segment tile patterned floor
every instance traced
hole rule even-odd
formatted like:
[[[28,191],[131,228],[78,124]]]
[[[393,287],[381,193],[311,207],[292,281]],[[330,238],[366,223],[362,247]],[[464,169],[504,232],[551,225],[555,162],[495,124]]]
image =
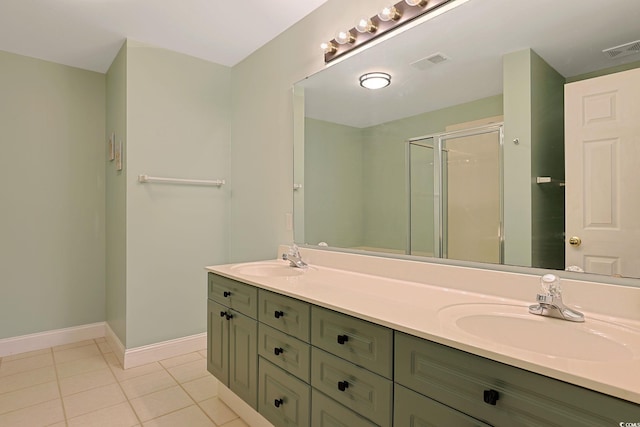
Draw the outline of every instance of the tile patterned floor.
[[[135,426],[164,427],[205,427],[249,427],[234,412],[216,397],[215,379],[206,371],[206,350],[191,353],[123,371],[105,339],[101,338],[52,348],[0,358],[0,427],[36,427],[40,426],[63,427],[131,427]]]

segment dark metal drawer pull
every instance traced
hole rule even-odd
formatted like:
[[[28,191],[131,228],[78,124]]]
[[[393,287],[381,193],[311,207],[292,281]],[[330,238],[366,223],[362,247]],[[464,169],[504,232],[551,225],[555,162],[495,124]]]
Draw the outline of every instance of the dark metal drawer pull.
[[[282,311],[276,310],[274,313],[275,318],[279,318],[284,316],[284,312]]]
[[[220,317],[225,317],[226,313],[227,312],[221,311],[220,313]]]
[[[277,356],[283,353],[285,351],[281,348],[274,348],[274,354]]]
[[[283,406],[284,402],[282,398],[278,399],[275,399],[274,404],[276,408],[279,408],[282,404]]]
[[[226,314],[226,319],[229,320],[233,318],[233,315],[231,314]]]
[[[338,384],[338,388],[339,390],[344,392],[349,386],[349,383],[346,381],[339,381]]]
[[[344,345],[347,341],[348,343],[349,337],[346,335],[339,335],[338,334],[337,339],[338,344]]]
[[[484,394],[483,396],[484,402],[490,405],[494,405],[495,406],[497,401],[499,400],[499,392],[495,390],[491,389],[492,390],[484,390]]]
[[[223,295],[225,298],[231,296],[231,292],[229,291],[225,291],[224,290]]]

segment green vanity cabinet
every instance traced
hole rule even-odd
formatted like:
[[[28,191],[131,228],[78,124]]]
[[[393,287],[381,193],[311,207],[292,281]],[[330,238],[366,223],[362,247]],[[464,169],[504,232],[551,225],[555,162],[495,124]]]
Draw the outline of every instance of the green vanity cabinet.
[[[544,376],[396,331],[395,346],[395,382],[414,391],[459,411],[469,416],[495,426],[505,426],[586,427],[618,426],[623,420],[638,420],[640,416],[640,406],[635,404]]]
[[[277,427],[412,427],[443,426],[469,427],[504,426],[587,427],[618,426],[622,422],[640,422],[640,405],[488,359],[293,298],[210,273],[208,277],[208,330],[207,369],[241,398]]]
[[[257,307],[257,288],[209,273],[209,293],[207,321],[207,369],[220,381],[251,406],[257,409],[258,357],[257,349],[258,331],[258,323],[256,319]],[[230,292],[227,296],[222,292]],[[225,306],[224,302],[230,303]]]

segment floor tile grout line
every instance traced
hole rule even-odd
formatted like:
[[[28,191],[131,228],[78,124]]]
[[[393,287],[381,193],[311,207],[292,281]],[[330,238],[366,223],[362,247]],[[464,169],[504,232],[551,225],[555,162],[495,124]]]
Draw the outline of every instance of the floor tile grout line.
[[[206,416],[212,422],[214,426],[218,425],[201,406],[201,403],[209,399],[204,399],[200,402],[196,401],[194,397],[188,392],[184,385],[184,384],[199,380],[207,377],[205,375],[187,380],[182,382],[168,370],[184,365],[200,361],[200,359],[205,359],[207,358],[200,353],[201,349],[193,352],[200,357],[195,360],[190,360],[167,367],[161,363],[164,360],[173,359],[170,358],[157,361],[160,368],[158,371],[163,370],[174,380],[176,385],[188,396],[190,404],[186,406],[167,413],[149,420],[147,421],[152,421],[190,407],[194,406]],[[102,352],[98,342],[94,338],[91,344],[87,343],[86,346],[92,345],[96,346],[102,359],[109,369],[114,378],[116,383],[121,391],[130,409],[133,413],[139,425],[143,425],[143,424],[139,416],[131,404],[131,400],[122,387],[122,382],[134,379],[137,377],[128,378],[121,380],[116,374],[114,370],[120,368],[124,371],[124,369],[120,367],[119,363],[116,359],[117,366],[113,365],[107,358],[107,355],[114,353],[112,352]],[[50,347],[45,354],[49,354],[53,363],[56,384],[58,391],[58,398],[46,401],[59,400],[62,408],[64,418],[64,422],[66,426],[70,420],[67,415],[66,408],[64,402],[64,398],[69,396],[63,396],[61,384],[61,380],[58,369],[58,363],[55,358],[55,352],[53,347]],[[228,424],[237,420],[240,419],[244,422],[240,416],[234,412],[235,417],[224,424]],[[135,399],[146,396],[155,392],[165,390],[169,388],[168,387],[133,398]],[[78,392],[70,394],[70,396],[99,388],[99,386]],[[106,408],[101,408],[84,414],[77,415],[81,416],[89,414]],[[77,346],[66,349],[62,349],[61,351],[83,347],[81,346]],[[125,403],[121,402],[107,407],[110,408]],[[219,398],[217,392],[212,398]],[[0,363],[4,362],[4,358],[0,358]],[[62,363],[72,362],[76,360],[70,360]],[[40,369],[47,366],[43,366],[34,369]],[[85,374],[84,373],[76,374],[77,375]],[[44,401],[37,404],[45,403]],[[68,378],[75,376],[74,374]],[[31,405],[28,407],[35,406],[36,405]],[[88,371],[93,372],[97,370]]]
[[[143,424],[138,414],[132,404],[129,398],[125,392],[118,377],[115,373],[111,364],[106,358],[107,353],[101,353],[101,354],[111,372],[114,377],[119,388],[123,394],[129,407],[137,421],[137,425],[142,426]],[[117,364],[119,365],[119,362],[116,357]],[[112,352],[115,356],[115,354],[112,347]],[[111,346],[107,341],[107,345]],[[123,369],[124,372],[124,368]]]

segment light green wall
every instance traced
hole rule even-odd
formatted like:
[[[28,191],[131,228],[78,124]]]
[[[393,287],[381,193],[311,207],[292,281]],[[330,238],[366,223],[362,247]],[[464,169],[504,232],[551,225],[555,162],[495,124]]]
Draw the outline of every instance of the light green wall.
[[[4,338],[103,321],[105,317],[105,167],[104,163],[105,141],[105,75],[0,51],[0,124],[2,144],[0,160],[0,269],[2,276],[0,287],[0,338]]]
[[[536,176],[549,176],[560,180],[564,180],[564,78],[531,49],[504,55],[504,99],[505,111],[504,174],[509,178],[504,180],[504,193],[505,263],[510,265],[529,266],[543,266],[547,268],[564,268],[564,244],[563,240],[564,218],[564,190],[557,186],[541,186],[536,183]],[[517,137],[519,144],[513,142]]]
[[[113,331],[122,343],[126,343],[126,283],[127,247],[126,199],[127,155],[122,159],[125,166],[122,171],[117,171],[115,161],[107,161],[106,176],[106,320]],[[126,145],[127,103],[126,93],[127,87],[126,75],[127,61],[127,46],[125,42],[108,70],[106,77],[107,94],[106,125],[106,138],[114,136],[116,141],[121,141]]]
[[[231,237],[229,249],[230,261],[244,261],[274,258],[277,254],[277,244],[293,242],[293,231],[287,229],[286,214],[292,212],[293,162],[293,97],[291,89],[294,83],[322,69],[324,65],[322,52],[318,47],[321,42],[332,39],[337,28],[349,28],[353,26],[353,17],[375,13],[388,3],[382,0],[328,0],[325,4],[294,25],[234,67],[232,71],[232,108],[234,112],[231,123],[232,142],[231,151],[231,175],[232,189],[230,227]]]
[[[405,141],[411,138],[442,132],[450,125],[501,115],[503,111],[501,94],[494,96],[401,119],[364,129],[365,148],[364,153],[364,171],[365,213],[364,246],[402,250],[406,249],[407,212],[405,158]]]
[[[203,266],[226,262],[229,187],[214,187],[160,184],[141,184],[136,180],[139,173],[154,176],[202,179],[228,179],[230,100],[230,68],[181,54],[129,41],[127,52],[127,81],[126,202],[127,241],[126,284],[126,347],[130,348],[204,332],[206,328],[206,273]]]
[[[528,49],[504,55],[503,60],[504,112],[504,176],[509,178],[504,180],[504,229],[505,241],[504,248],[505,254],[504,258],[505,264],[512,265],[531,266],[531,187],[532,183],[531,160],[532,133],[531,124],[532,97],[531,64],[532,51]],[[518,143],[513,142],[517,139]]]
[[[316,244],[324,241],[331,246],[342,247],[362,246],[363,242],[363,216],[365,208],[363,186],[363,137],[361,129],[308,118],[305,121],[305,165],[304,188],[307,193],[314,196],[305,200],[305,243]]]
[[[566,78],[566,83],[569,83],[601,76],[633,69],[640,68],[640,61],[637,61],[629,63],[620,65],[592,72]]]
[[[532,138],[531,169],[532,177],[549,176],[557,180],[564,181],[564,88],[565,78],[533,51],[531,57],[532,107],[531,126]],[[565,265],[564,254],[564,235],[565,189],[557,185],[538,185],[532,178],[532,266],[563,270]]]

